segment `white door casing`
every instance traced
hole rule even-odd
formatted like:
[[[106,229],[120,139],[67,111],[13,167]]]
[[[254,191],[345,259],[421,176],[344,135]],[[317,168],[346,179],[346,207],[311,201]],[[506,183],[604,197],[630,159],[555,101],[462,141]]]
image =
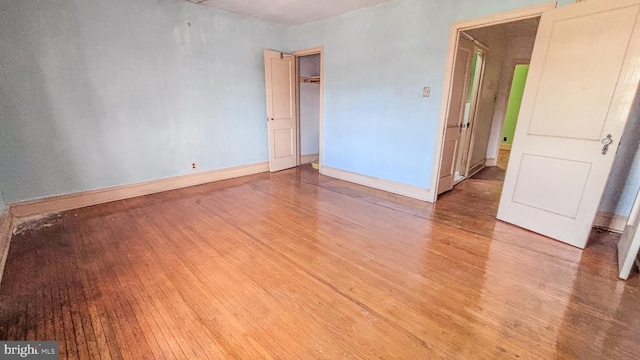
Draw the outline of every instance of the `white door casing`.
[[[297,166],[297,128],[295,114],[295,56],[269,50],[265,50],[265,74],[267,109],[269,156],[270,171],[275,172]]]
[[[624,280],[628,279],[635,260],[640,249],[640,231],[637,230],[640,226],[640,192],[638,192],[631,213],[629,217],[624,231],[617,245],[618,251],[619,277]]]
[[[452,76],[451,91],[449,105],[446,117],[446,122],[444,132],[441,165],[437,193],[440,194],[453,188],[454,182],[456,162],[461,132],[461,125],[463,120],[466,101],[468,93],[470,71],[475,47],[473,42],[461,36],[459,36]]]
[[[591,0],[543,12],[532,57],[498,213],[499,219],[581,248],[585,248],[592,225],[636,91],[640,77],[640,0]],[[604,145],[600,142],[610,134],[613,141],[605,155],[601,152]]]

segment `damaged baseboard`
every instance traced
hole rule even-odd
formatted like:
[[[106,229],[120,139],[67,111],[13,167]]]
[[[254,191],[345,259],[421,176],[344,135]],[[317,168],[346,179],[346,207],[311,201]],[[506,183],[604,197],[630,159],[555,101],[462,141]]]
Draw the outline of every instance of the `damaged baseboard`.
[[[626,227],[627,217],[622,216],[617,214],[606,212],[598,212],[596,215],[593,226],[599,228],[618,233],[622,233]]]
[[[473,165],[469,168],[469,172],[467,176],[468,179],[486,167],[486,159],[484,159]]]

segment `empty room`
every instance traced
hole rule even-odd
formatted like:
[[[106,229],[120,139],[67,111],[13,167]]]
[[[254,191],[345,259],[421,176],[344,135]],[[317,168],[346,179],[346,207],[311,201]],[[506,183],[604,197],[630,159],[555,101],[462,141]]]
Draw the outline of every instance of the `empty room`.
[[[640,354],[640,150],[640,0],[327,0],[33,0],[0,2],[0,358],[103,359],[508,359],[632,359]]]

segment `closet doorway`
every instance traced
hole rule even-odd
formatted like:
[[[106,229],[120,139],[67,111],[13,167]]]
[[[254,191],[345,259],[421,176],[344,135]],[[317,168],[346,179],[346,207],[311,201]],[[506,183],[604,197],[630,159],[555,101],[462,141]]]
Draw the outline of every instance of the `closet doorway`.
[[[323,53],[321,47],[293,52],[296,58],[296,94],[298,130],[298,165],[302,165],[311,163],[315,169],[320,169],[321,157],[322,102],[323,78]]]
[[[324,63],[323,46],[289,53],[265,49],[264,53],[265,67],[266,101],[269,154],[269,167],[271,173],[291,168],[308,163],[314,164],[314,168],[321,170],[322,162],[323,72]]]

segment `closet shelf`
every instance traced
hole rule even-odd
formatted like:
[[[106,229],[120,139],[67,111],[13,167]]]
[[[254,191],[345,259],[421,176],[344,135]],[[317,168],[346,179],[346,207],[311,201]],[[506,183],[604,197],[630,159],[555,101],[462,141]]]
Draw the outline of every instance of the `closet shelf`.
[[[320,78],[319,76],[309,77],[302,77],[301,75],[300,80],[300,82],[309,83],[319,84],[320,82]]]

